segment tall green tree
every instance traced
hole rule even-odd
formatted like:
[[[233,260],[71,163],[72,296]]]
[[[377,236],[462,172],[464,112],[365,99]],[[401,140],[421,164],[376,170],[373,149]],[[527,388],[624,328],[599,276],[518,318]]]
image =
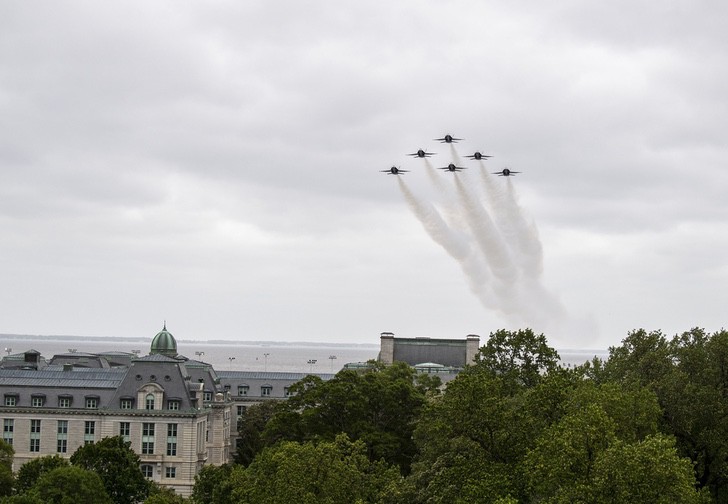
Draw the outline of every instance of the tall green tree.
[[[638,443],[657,433],[661,411],[654,392],[633,382],[623,384],[611,383],[597,384],[585,378],[569,390],[561,404],[561,417],[555,416],[555,421],[543,429],[521,464],[521,470],[529,484],[528,494],[537,501],[543,499],[558,502],[590,502],[595,468],[600,456],[616,442]]]
[[[37,494],[44,503],[49,504],[112,504],[113,500],[108,496],[101,479],[95,472],[72,466],[55,468],[54,470],[42,474],[30,492]]]
[[[265,401],[248,407],[245,412],[240,418],[238,425],[238,432],[239,436],[235,454],[235,462],[244,466],[249,465],[255,457],[263,448],[265,444],[262,438],[262,434],[267,424],[273,417],[277,411],[280,403],[277,401]]]
[[[408,489],[412,494],[412,502],[478,502],[488,503],[509,495],[518,496],[521,478],[516,472],[517,463],[526,453],[534,436],[534,423],[527,409],[522,389],[514,394],[508,379],[487,371],[460,373],[460,375],[449,383],[444,395],[431,402],[423,413],[414,435],[419,451],[408,480]]]
[[[609,357],[605,365],[604,372],[606,379],[618,382],[629,381],[654,388],[659,387],[660,382],[674,369],[668,339],[659,331],[647,331],[642,328],[629,333],[620,346],[609,348]]]
[[[266,449],[246,468],[239,467],[234,469],[231,480],[233,489],[231,502],[242,504],[287,504],[294,502],[302,504],[373,503],[381,502],[396,493],[401,480],[398,469],[383,462],[372,462],[367,455],[367,448],[363,441],[352,442],[344,435],[339,435],[333,441],[307,442],[303,443],[287,442]]]
[[[148,482],[141,472],[139,456],[130,447],[130,443],[125,441],[121,436],[103,438],[98,442],[80,446],[70,459],[71,464],[94,472],[99,475],[108,494],[115,504],[134,504],[145,499],[148,495],[149,487]]]
[[[219,466],[206,465],[202,468],[195,478],[195,483],[191,497],[191,501],[197,504],[226,504],[231,502],[231,498],[230,493],[232,489],[229,481],[232,472],[233,466],[227,464]]]
[[[694,461],[696,474],[701,485],[709,488],[715,499],[720,502],[728,502],[728,418],[725,413],[728,409],[728,332],[720,331],[710,335],[700,328],[694,328],[673,338],[670,344],[673,372],[666,376],[655,386],[664,414],[665,431],[676,437],[678,450],[681,455],[690,457]]]
[[[331,380],[325,382],[315,377],[308,377],[292,387],[291,391],[294,395],[282,405],[267,425],[261,437],[268,447],[282,440],[303,441],[316,440],[333,441],[339,433],[345,433],[350,439],[364,441],[368,455],[371,461],[381,460],[399,466],[404,474],[408,473],[416,449],[412,435],[419,414],[426,400],[427,388],[417,384],[416,372],[409,366],[403,363],[395,363],[389,366],[377,366],[365,372],[346,370],[341,371]]]
[[[153,483],[149,487],[149,496],[145,499],[143,504],[185,504],[189,502],[189,500],[175,493],[172,489]]]
[[[545,430],[523,462],[529,485],[529,493],[536,502],[543,500],[557,502],[589,502],[590,490],[594,469],[598,456],[605,451],[616,438],[614,422],[599,404],[589,404],[578,410],[568,414],[558,422]]]
[[[596,504],[630,504],[634,503],[679,504],[694,504],[707,503],[711,501],[708,491],[697,491],[691,460],[679,457],[672,438],[656,435],[634,443],[628,443],[618,440],[602,453],[594,466],[589,502]]]
[[[699,484],[710,489],[713,498],[720,502],[728,502],[728,418],[725,413],[728,409],[728,332],[722,330],[710,335],[700,328],[696,327],[669,340],[659,331],[648,332],[642,329],[630,332],[620,346],[610,348],[610,356],[604,365],[602,378],[613,383],[638,383],[649,387],[657,396],[662,411],[661,430],[667,434],[675,436],[678,454],[691,458]]]
[[[476,356],[474,368],[489,371],[504,378],[507,382],[517,386],[533,387],[539,382],[543,374],[556,369],[559,363],[559,356],[555,349],[549,346],[546,337],[542,334],[536,334],[529,328],[513,331],[502,329],[490,334],[488,340]]]
[[[70,465],[67,459],[63,458],[58,455],[49,455],[33,459],[23,464],[17,472],[16,481],[16,491],[21,494],[34,486],[40,476],[50,471],[60,467],[66,467]]]
[[[14,479],[12,469],[14,454],[14,449],[10,444],[1,439],[0,440],[0,496],[4,496],[11,495],[14,483]]]
[[[16,494],[9,496],[4,497],[0,497],[0,504],[46,504],[36,493],[27,492],[20,494]]]

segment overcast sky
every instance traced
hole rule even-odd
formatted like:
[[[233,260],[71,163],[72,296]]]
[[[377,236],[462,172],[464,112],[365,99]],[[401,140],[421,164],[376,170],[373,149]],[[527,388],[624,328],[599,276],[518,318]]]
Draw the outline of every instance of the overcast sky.
[[[506,166],[523,173],[492,181],[512,185],[524,214],[535,223],[543,250],[542,288],[564,308],[563,322],[544,331],[554,347],[602,348],[619,343],[632,328],[661,329],[670,336],[699,325],[712,332],[725,326],[728,294],[728,3],[717,1],[391,1],[331,2],[315,1],[1,2],[0,16],[0,333],[152,337],[164,323],[178,339],[231,339],[377,343],[383,330],[399,336],[461,337],[515,327],[513,319],[483,305],[471,291],[461,268],[428,234],[408,206],[396,178],[379,172],[394,165],[411,171],[400,178],[415,195],[438,206],[422,161],[405,156],[421,147],[437,153],[431,164],[442,167],[451,161],[450,149],[432,140],[449,133],[465,139],[456,146],[461,156],[480,149],[494,156],[486,165],[493,172]],[[461,173],[436,173],[452,188],[456,176],[469,188],[480,184],[476,165]]]

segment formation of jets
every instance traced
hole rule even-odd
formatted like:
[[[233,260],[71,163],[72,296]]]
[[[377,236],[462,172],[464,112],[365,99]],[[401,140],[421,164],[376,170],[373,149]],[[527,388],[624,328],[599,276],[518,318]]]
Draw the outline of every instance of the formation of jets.
[[[406,155],[418,158],[427,159],[435,154],[419,148],[416,152]],[[465,156],[468,159],[473,160],[484,161],[494,156],[487,155],[475,150],[474,154]],[[447,143],[451,144],[463,140],[462,138],[456,138],[447,133],[444,137],[433,140],[443,143]],[[397,175],[408,172],[410,170],[403,170],[397,167],[393,166],[389,169],[385,170],[380,171],[392,175]],[[456,166],[453,162],[444,167],[439,167],[438,169],[454,172],[458,172],[467,168]],[[502,170],[497,172],[492,172],[493,174],[506,177],[514,175],[522,172],[513,171],[508,168]]]

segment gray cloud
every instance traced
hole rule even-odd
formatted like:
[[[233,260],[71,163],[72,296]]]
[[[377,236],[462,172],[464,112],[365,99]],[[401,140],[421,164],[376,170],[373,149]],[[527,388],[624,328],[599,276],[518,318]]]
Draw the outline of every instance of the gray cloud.
[[[161,318],[178,319],[179,337],[211,337],[374,341],[383,329],[406,335],[459,336],[472,332],[485,334],[507,322],[477,303],[456,265],[425,236],[390,177],[376,173],[394,164],[408,170],[407,184],[436,203],[422,164],[403,155],[421,147],[437,153],[435,165],[449,162],[450,152],[432,140],[448,132],[464,137],[458,152],[484,150],[496,156],[486,164],[494,170],[507,166],[525,172],[514,181],[521,206],[534,218],[544,244],[543,284],[558,295],[587,336],[548,335],[563,345],[607,346],[638,325],[676,331],[701,323],[711,330],[723,325],[717,301],[725,291],[726,180],[726,34],[720,23],[726,8],[718,2],[556,2],[456,2],[451,4],[359,2],[340,7],[318,2],[248,3],[14,3],[0,6],[0,217],[3,332],[151,334]],[[479,184],[473,173],[462,173],[465,184]]]

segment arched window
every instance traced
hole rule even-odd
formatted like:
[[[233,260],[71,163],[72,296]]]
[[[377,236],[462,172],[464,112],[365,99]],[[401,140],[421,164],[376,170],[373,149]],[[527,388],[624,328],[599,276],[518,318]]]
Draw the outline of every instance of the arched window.
[[[154,395],[150,393],[146,395],[145,402],[145,409],[148,410],[154,410],[155,408],[155,399]]]

